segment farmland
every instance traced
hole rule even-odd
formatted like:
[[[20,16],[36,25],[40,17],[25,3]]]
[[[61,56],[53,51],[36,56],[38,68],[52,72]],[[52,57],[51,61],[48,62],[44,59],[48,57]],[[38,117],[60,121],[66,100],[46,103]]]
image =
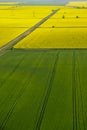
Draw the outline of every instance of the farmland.
[[[86,102],[87,97],[86,94],[86,90],[87,63],[85,59],[87,58],[87,51],[81,50],[73,51],[75,50],[41,50],[43,51],[37,50],[30,50],[32,51],[24,50],[12,50],[14,51],[9,51],[4,55],[0,57],[0,112],[0,126],[6,130],[13,130],[18,129],[16,130],[22,129],[24,130],[29,128],[31,130],[38,128],[37,129],[41,128],[41,130],[46,130],[48,129],[53,130],[54,128],[64,130],[65,127],[68,130],[72,129],[73,128],[73,124],[72,122],[76,120],[75,116],[73,119],[74,114],[77,118],[77,122],[78,130],[80,126],[82,130],[83,130],[84,126],[83,121],[84,121],[86,126],[86,117],[85,115],[87,103]],[[46,97],[48,98],[48,102],[44,102]],[[47,107],[43,109],[44,114],[44,118],[42,111],[43,107]],[[76,101],[76,104],[75,109],[73,106]],[[76,87],[76,92],[75,92],[74,88],[72,87]],[[84,107],[82,111],[82,106]],[[72,96],[72,92],[73,90],[73,94]],[[75,97],[75,101],[73,101],[74,99]],[[74,109],[74,113],[73,112],[73,108]],[[43,121],[42,119],[41,117],[43,117]],[[40,125],[40,121],[41,119],[41,123]],[[80,82],[79,80],[80,77]],[[81,100],[82,97],[82,102]],[[65,119],[66,116],[66,121]]]
[[[0,7],[0,25],[0,130],[86,130],[87,126],[87,78],[87,15],[87,9],[83,7],[84,1],[82,4],[73,2],[68,4],[64,6],[28,6],[20,5],[16,3],[4,5],[2,4]],[[76,7],[73,6],[76,5]]]
[[[72,6],[71,7],[73,6],[76,7],[74,6],[79,7],[84,7],[82,8],[87,7],[87,1],[79,1],[77,2],[70,2],[66,5],[68,6]]]
[[[1,13],[0,18],[0,47],[4,45],[15,38],[23,32],[30,28],[36,24],[42,19],[52,12],[52,9],[56,9],[58,7],[54,6],[46,6],[48,7],[35,6],[31,7],[33,6],[0,6],[0,15]],[[38,9],[39,7],[39,11]]]
[[[52,20],[54,18],[55,19],[55,18],[59,20],[60,18],[63,18],[63,14],[65,16],[65,19],[64,20],[66,19],[71,19],[72,18],[72,20],[78,20],[76,18],[77,15],[80,18],[80,20],[83,18],[83,21],[84,19],[86,20],[85,18],[87,18],[87,9],[85,8],[83,9],[80,8],[79,10],[78,8],[70,8],[70,7],[65,7],[59,10],[59,12],[58,12],[52,17]],[[78,19],[79,20],[79,19]],[[73,22],[73,21],[72,21]]]
[[[40,28],[38,29],[29,36],[24,39],[21,41],[16,45],[15,44],[15,48],[83,48],[87,47],[86,40],[87,42],[87,38],[86,36],[87,32],[87,28]],[[36,35],[37,33],[37,37]],[[79,34],[79,38],[78,36]],[[62,37],[63,35],[63,39]],[[34,36],[34,40],[33,38]]]
[[[83,9],[69,8],[66,7],[59,10],[59,11],[44,23],[36,30],[30,35],[18,43],[15,47],[16,48],[84,48],[86,47],[87,49],[87,45],[86,43],[87,39],[86,34],[87,36],[87,9]]]
[[[3,15],[1,15],[0,14],[0,18],[14,18],[18,19],[22,18],[26,19],[24,18],[28,19],[30,18],[34,19],[36,19],[40,18],[38,19],[45,17],[53,11],[51,10],[59,9],[57,8],[61,8],[63,7],[53,6],[45,6],[47,7],[41,6],[9,6],[9,8],[7,9],[2,9],[0,11],[1,14],[3,13]],[[0,6],[0,8],[2,8],[2,6]],[[3,7],[4,8],[6,6]]]
[[[4,27],[6,28],[0,28],[0,47],[1,47],[6,44],[10,41],[14,39],[16,37],[22,33],[22,32],[27,30],[27,28],[10,28],[6,27],[8,28]]]

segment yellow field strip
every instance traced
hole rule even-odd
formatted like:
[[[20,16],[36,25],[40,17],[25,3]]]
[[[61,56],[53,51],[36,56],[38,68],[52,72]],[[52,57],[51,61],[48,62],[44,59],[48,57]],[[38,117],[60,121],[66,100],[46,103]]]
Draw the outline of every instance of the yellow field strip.
[[[53,16],[52,19],[55,18],[53,19],[59,18],[57,19],[61,18],[62,20],[63,17],[63,15],[65,19],[70,18],[74,18],[75,20],[77,16],[80,18],[87,18],[87,9],[82,9],[68,8],[62,8],[64,9],[60,9],[60,11]]]
[[[9,18],[12,19],[10,18],[14,19],[12,18],[19,19],[31,19],[29,18],[35,19],[39,19],[37,18],[41,19],[45,17],[51,13],[53,11],[51,10],[55,10],[62,7],[52,6],[12,6],[12,7],[6,10],[7,9],[4,9],[0,10],[0,15],[1,13],[0,18],[0,19],[4,18],[8,18],[7,19]]]
[[[19,28],[17,27],[21,28],[25,27],[23,28],[27,27],[28,28],[34,25],[40,21],[42,19],[8,19],[2,18],[0,21],[0,28]],[[6,21],[7,21],[7,22],[6,23]]]
[[[82,7],[87,7],[87,1],[77,1],[73,2],[69,2],[67,5],[67,6],[71,6]]]
[[[0,2],[0,5],[11,5],[20,4],[22,2]]]
[[[36,30],[32,33],[32,34],[28,36],[17,44],[16,43],[15,48],[87,48],[87,44],[86,43],[87,39],[86,34],[87,36],[87,28],[70,28],[72,29],[68,28],[40,28]]]
[[[66,27],[72,27],[70,28],[74,27],[78,27],[76,28],[81,27],[87,27],[87,19],[50,19],[47,21],[42,25],[40,26],[43,27],[52,27],[50,28],[55,27],[60,27],[58,28],[63,27],[61,28]]]

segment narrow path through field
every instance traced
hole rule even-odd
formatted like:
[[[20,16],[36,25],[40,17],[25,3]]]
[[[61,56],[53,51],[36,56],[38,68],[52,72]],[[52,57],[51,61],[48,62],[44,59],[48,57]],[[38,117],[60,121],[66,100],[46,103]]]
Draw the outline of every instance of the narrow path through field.
[[[76,70],[75,65],[75,51],[73,51],[73,56],[72,60],[73,58],[72,64],[73,62],[72,75],[72,93],[73,107],[73,130],[77,130],[77,113],[76,100],[76,88],[75,79],[76,81],[75,74],[75,68]]]
[[[9,48],[10,48],[17,43],[23,39],[30,34],[42,24],[55,14],[59,9],[55,10],[53,10],[51,14],[50,14],[44,18],[42,20],[32,27],[18,36],[14,39],[9,42],[0,48],[0,52]]]
[[[81,76],[80,72],[81,72],[79,65],[80,65],[79,61],[78,52],[77,55],[75,50],[73,50],[73,55],[72,62],[73,66],[72,71],[72,95],[73,109],[73,130],[86,130],[85,117],[86,114],[84,108],[84,103],[83,92],[81,83],[81,79],[80,75]]]
[[[81,76],[80,71],[80,67],[79,63],[80,65],[79,60],[79,55],[77,53],[77,61],[76,59],[77,63],[76,61],[77,68],[77,72],[79,84],[78,89],[79,89],[79,93],[80,97],[78,95],[78,100],[81,100],[80,101],[81,106],[80,108],[81,110],[79,115],[78,113],[79,117],[81,114],[82,119],[82,122],[83,130],[86,130],[85,120],[85,116],[83,115],[86,115],[84,108],[84,103],[83,96],[83,92],[81,82]],[[80,118],[79,121],[80,123]],[[81,123],[80,126],[81,128]],[[80,98],[81,99],[79,99],[79,98]]]

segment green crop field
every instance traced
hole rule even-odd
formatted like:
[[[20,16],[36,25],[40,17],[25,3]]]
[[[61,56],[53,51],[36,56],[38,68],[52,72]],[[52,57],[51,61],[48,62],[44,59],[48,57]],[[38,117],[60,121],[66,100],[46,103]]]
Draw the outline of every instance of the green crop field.
[[[87,82],[86,78],[87,76],[87,61],[85,60],[87,57],[87,50],[29,50],[31,51],[25,50],[12,50],[14,51],[9,51],[0,57],[0,128],[6,130],[20,130],[18,129],[25,130],[27,129],[32,130],[46,130],[50,129],[51,130],[58,129],[63,130],[65,129],[70,130],[77,127],[77,130],[81,129],[82,130],[86,127],[86,111],[87,101],[86,103],[87,96],[86,92],[87,90],[86,86]]]

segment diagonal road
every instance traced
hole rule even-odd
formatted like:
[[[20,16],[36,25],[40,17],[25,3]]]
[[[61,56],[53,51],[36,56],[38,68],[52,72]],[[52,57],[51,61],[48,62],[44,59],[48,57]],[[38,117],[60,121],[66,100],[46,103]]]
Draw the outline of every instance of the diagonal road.
[[[51,14],[50,14],[44,18],[39,22],[26,31],[21,34],[14,39],[9,42],[0,48],[0,52],[10,48],[12,48],[12,46],[13,46],[20,41],[30,34],[42,24],[55,14],[59,9],[55,10],[53,10]]]

